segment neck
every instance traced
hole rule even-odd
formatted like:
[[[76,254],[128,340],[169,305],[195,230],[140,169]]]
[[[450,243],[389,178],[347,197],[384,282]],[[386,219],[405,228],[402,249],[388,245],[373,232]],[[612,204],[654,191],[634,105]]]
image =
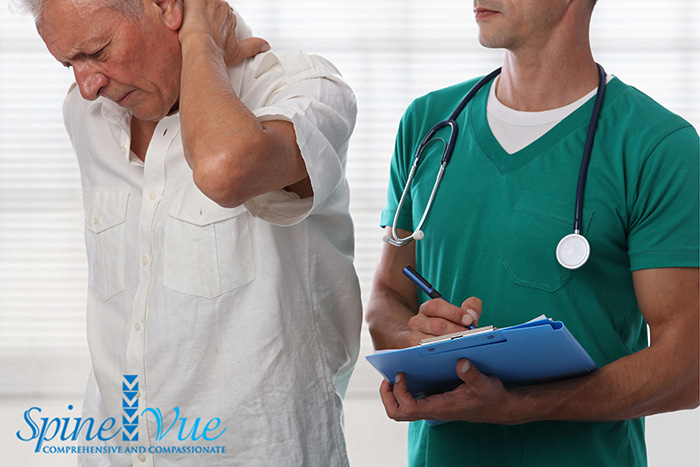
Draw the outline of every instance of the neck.
[[[598,71],[590,49],[588,31],[589,18],[572,15],[570,21],[564,21],[550,34],[546,38],[506,50],[502,72],[496,88],[496,95],[503,104],[513,109],[523,111],[540,111],[558,108],[574,102],[596,88],[598,83]]]
[[[135,117],[132,117],[131,122],[131,149],[141,160],[145,162],[146,153],[154,131],[158,122],[153,122],[141,120]]]

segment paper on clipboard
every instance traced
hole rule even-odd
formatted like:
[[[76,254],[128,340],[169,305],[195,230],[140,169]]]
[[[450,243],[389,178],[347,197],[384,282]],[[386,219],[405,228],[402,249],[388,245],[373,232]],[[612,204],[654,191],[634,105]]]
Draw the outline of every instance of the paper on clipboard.
[[[392,385],[396,373],[404,373],[409,391],[414,397],[421,397],[454,389],[462,382],[457,375],[456,366],[460,359],[467,358],[483,373],[498,377],[507,385],[518,385],[535,383],[583,375],[598,369],[597,365],[568,330],[563,323],[541,316],[525,323],[513,326],[420,345],[403,349],[379,351],[365,357]]]

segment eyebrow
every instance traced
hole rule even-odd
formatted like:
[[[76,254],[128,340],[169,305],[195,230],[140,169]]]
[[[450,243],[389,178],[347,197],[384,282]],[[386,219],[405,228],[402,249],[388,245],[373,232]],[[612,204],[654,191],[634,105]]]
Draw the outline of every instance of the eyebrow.
[[[97,42],[97,40],[92,40],[85,43],[80,44],[79,48],[86,49],[92,49],[96,47],[88,47],[86,46],[96,43],[103,45],[97,47],[96,50],[97,51],[101,50],[106,47],[111,43],[111,39],[102,39]],[[77,52],[77,53],[65,57],[65,61],[60,62],[65,64],[78,58],[86,57],[90,55],[95,52],[90,53],[86,52]]]

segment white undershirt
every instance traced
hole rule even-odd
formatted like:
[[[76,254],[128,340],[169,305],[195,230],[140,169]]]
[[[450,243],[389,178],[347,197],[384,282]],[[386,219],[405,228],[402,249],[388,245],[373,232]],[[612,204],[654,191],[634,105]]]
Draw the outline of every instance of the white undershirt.
[[[595,95],[598,87],[574,102],[560,108],[537,112],[519,111],[507,107],[498,100],[495,91],[499,77],[497,77],[490,89],[487,105],[487,118],[489,126],[496,139],[508,154],[512,154],[524,148],[542,136]],[[607,75],[606,82],[610,81],[613,75]]]

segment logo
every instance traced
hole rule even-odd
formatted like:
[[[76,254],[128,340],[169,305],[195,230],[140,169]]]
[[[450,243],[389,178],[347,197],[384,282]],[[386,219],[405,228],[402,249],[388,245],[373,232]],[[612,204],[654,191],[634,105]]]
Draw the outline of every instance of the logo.
[[[122,386],[123,395],[122,406],[124,413],[122,417],[123,426],[122,441],[138,441],[139,437],[138,428],[138,419],[139,393],[137,375],[123,375]]]
[[[111,417],[101,420],[90,417],[39,417],[43,410],[38,407],[32,407],[25,411],[23,417],[26,427],[17,431],[16,435],[19,440],[26,442],[35,442],[34,451],[50,454],[60,453],[83,454],[147,452],[155,454],[162,453],[196,454],[203,453],[226,453],[226,446],[212,446],[202,445],[201,441],[211,442],[221,437],[226,430],[219,417],[215,417],[204,423],[200,417],[195,418],[182,416],[179,407],[173,407],[174,421],[168,425],[164,422],[165,417],[159,407],[139,407],[140,393],[138,375],[123,375],[121,381],[121,427],[115,418]],[[175,442],[177,444],[147,446],[134,444],[145,439],[139,439],[139,420],[148,421],[149,415],[154,420],[156,430],[151,435],[153,441]],[[115,438],[121,433],[120,440],[127,445],[105,444]],[[83,440],[92,444],[83,443],[79,446],[71,445],[60,445],[61,442],[74,442]],[[200,443],[193,445],[180,444],[190,441]],[[73,405],[68,405],[69,412],[74,409]]]

